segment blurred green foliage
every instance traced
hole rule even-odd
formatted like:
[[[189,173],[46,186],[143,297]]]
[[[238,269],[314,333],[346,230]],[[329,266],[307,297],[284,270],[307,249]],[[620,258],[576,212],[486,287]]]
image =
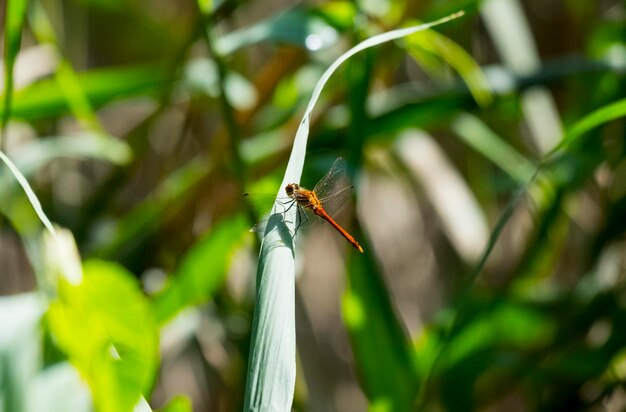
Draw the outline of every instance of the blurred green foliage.
[[[48,217],[62,228],[57,238],[49,237],[23,190],[3,163],[0,174],[0,411],[169,411],[242,410],[254,304],[257,242],[246,230],[261,219],[259,205],[246,203],[243,192],[278,192],[299,120],[318,78],[335,59],[359,41],[382,32],[440,18],[463,8],[466,16],[420,34],[355,55],[330,80],[313,113],[302,185],[311,187],[339,155],[348,160],[357,198],[341,219],[367,251],[360,256],[323,224],[297,233],[297,307],[298,371],[293,409],[298,411],[527,410],[622,410],[626,404],[626,332],[626,253],[625,4],[619,1],[430,1],[376,0],[309,2],[292,7],[279,2],[239,1],[10,1],[1,9],[3,76],[0,91],[1,149],[28,180]]]

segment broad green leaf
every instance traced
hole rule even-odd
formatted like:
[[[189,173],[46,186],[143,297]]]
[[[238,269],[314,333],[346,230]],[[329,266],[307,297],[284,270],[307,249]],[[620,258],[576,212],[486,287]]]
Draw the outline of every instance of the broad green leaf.
[[[294,298],[295,264],[295,253],[292,236],[295,231],[296,207],[283,215],[276,212],[280,206],[276,203],[273,210],[275,214],[269,219],[262,242],[257,275],[257,298],[254,315],[251,346],[246,383],[244,411],[274,410],[279,411],[289,410],[292,405],[296,373],[295,350]],[[409,35],[460,16],[461,12],[431,23],[388,32],[372,37],[356,45],[333,62],[317,82],[297,131],[287,167],[278,195],[288,183],[300,181],[305,158],[309,129],[310,115],[327,81],[341,64],[357,53],[368,48]]]
[[[162,68],[157,66],[129,66],[116,68],[96,69],[78,73],[78,83],[92,106],[97,108],[115,100],[126,98],[137,95],[155,95],[167,84],[171,81],[170,75]],[[55,79],[47,79],[30,85],[24,89],[15,93],[12,109],[12,117],[28,120],[33,120],[52,117],[68,113],[69,109],[65,93]],[[0,106],[0,113],[4,113],[4,107]]]
[[[20,47],[22,32],[28,5],[28,0],[13,0],[6,3],[4,22],[5,26],[4,33],[4,90],[3,107],[5,108],[0,115],[0,142],[3,137],[5,127],[10,116],[12,103],[14,77],[13,70],[16,58]]]
[[[396,315],[385,285],[370,254],[366,253],[362,255],[354,256],[350,263],[348,275],[349,283],[343,298],[342,309],[344,320],[348,330],[357,366],[366,395],[376,410],[395,411],[411,411],[419,388],[420,380],[417,374],[412,344]]]
[[[247,231],[247,221],[240,214],[228,219],[225,219],[210,231],[206,236],[193,246],[185,256],[165,287],[155,298],[154,305],[157,320],[159,324],[165,323],[180,311],[189,306],[208,301],[217,290],[224,282],[233,253]]]
[[[47,318],[54,341],[81,373],[90,386],[96,410],[103,412],[118,412],[131,411],[153,384],[158,364],[158,336],[155,320],[149,304],[133,275],[117,264],[94,260],[83,263],[84,277],[80,284],[72,285],[63,280],[59,282],[58,297],[49,307]]]

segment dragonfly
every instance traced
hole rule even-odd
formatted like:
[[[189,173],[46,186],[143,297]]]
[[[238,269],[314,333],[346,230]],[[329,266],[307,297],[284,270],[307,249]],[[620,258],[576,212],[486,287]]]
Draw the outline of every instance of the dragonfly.
[[[345,160],[341,158],[337,158],[329,170],[321,180],[316,184],[312,190],[308,190],[296,183],[290,183],[285,186],[286,202],[279,200],[285,209],[283,213],[285,213],[293,207],[297,207],[297,213],[298,223],[296,227],[296,234],[298,229],[309,220],[308,213],[311,213],[326,221],[336,230],[356,249],[363,254],[364,250],[354,237],[331,217],[334,211],[338,210],[352,192],[354,187],[347,184]],[[258,225],[250,229],[254,231],[258,231]]]

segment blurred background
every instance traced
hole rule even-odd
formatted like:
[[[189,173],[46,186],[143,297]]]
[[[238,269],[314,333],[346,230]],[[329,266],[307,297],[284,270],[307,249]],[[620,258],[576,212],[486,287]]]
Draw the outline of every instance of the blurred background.
[[[2,3],[2,148],[28,180],[65,246],[56,249],[20,186],[4,164],[0,175],[0,411],[90,411],[129,411],[142,393],[151,411],[227,411],[242,410],[255,291],[258,239],[248,231],[265,213],[244,200],[243,193],[276,193],[286,166],[294,135],[316,81],[332,61],[360,41],[384,31],[434,20],[463,9],[465,16],[425,32],[354,55],[331,79],[314,111],[302,185],[312,188],[337,157],[346,158],[356,195],[336,217],[365,247],[361,256],[326,224],[311,225],[297,234],[296,319],[298,350],[294,411],[481,410],[490,411],[565,410],[617,411],[626,409],[626,151],[625,138],[626,2],[619,0],[430,0],[288,1],[264,0],[12,0]]]

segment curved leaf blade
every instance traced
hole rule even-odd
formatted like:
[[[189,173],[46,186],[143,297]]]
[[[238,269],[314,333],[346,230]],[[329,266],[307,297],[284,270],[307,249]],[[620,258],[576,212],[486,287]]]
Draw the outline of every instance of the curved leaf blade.
[[[295,253],[291,233],[295,233],[296,207],[283,214],[274,214],[269,220],[262,243],[257,274],[257,302],[254,315],[250,359],[246,382],[245,411],[281,411],[290,410],[293,398],[295,382],[295,319],[294,310]],[[297,131],[285,174],[277,198],[281,195],[280,191],[289,183],[299,182],[304,164],[309,128],[310,115],[327,81],[340,65],[357,53],[371,47],[400,38],[448,21],[461,16],[464,12],[459,12],[434,22],[418,26],[395,30],[374,36],[356,45],[334,61],[317,82]],[[280,205],[275,204],[273,212],[279,211]]]

